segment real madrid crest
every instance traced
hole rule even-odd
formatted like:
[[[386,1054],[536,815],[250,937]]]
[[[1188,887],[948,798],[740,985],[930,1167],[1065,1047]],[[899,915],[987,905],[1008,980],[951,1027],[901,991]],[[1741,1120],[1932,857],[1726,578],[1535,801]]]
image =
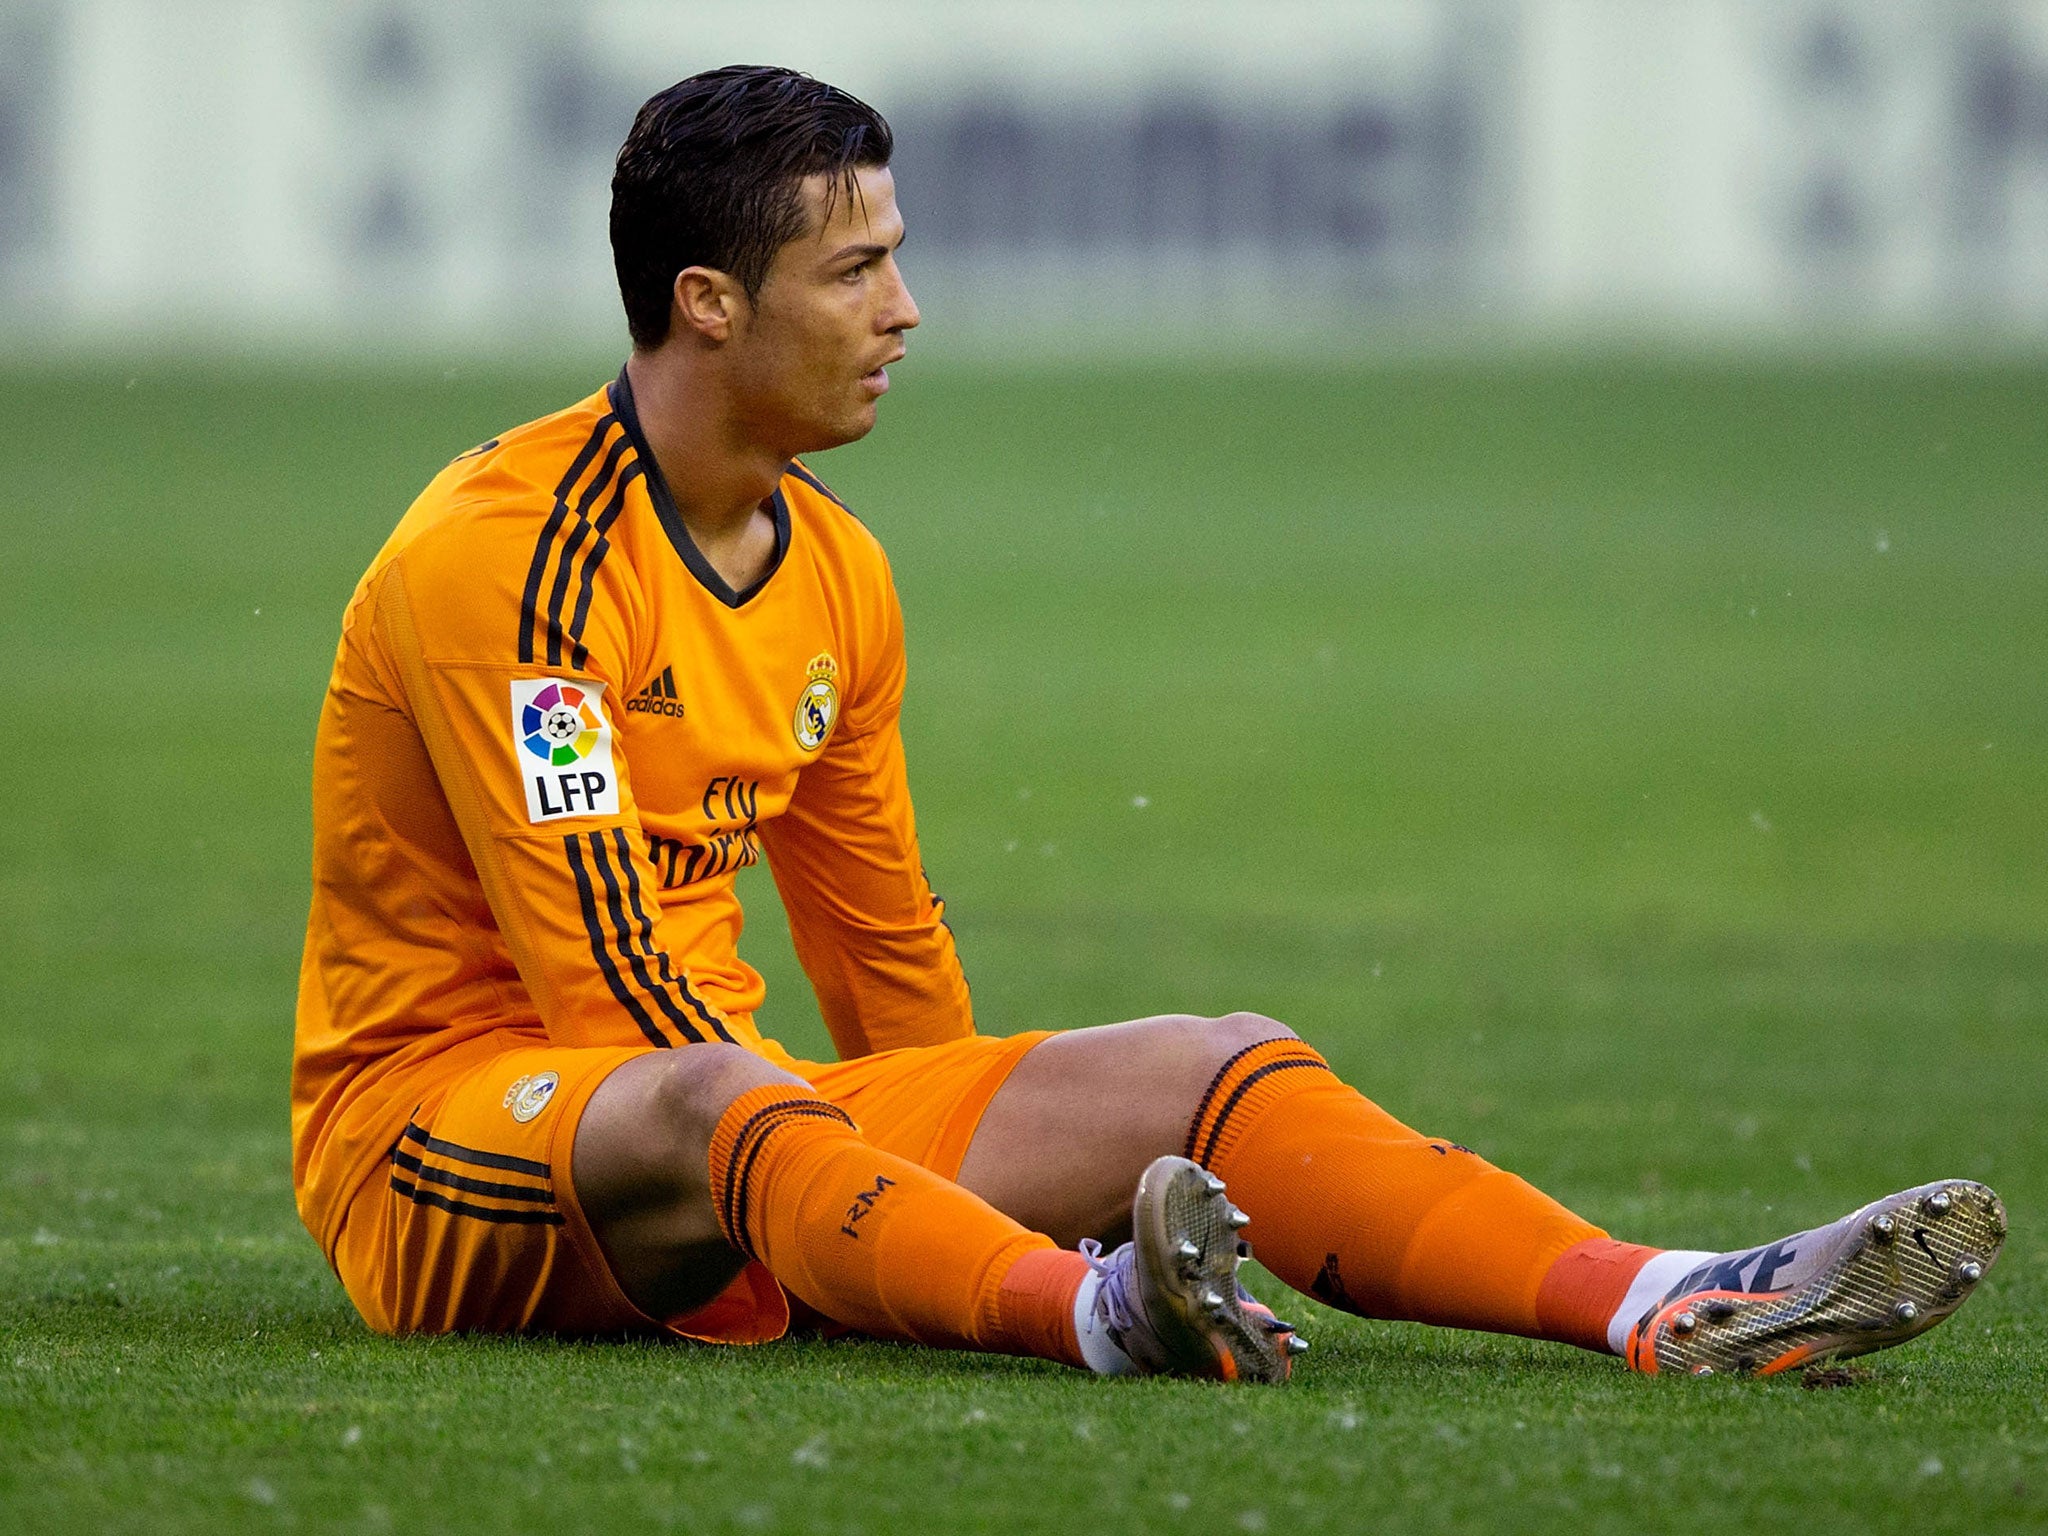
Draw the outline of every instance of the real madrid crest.
[[[559,1083],[558,1074],[550,1070],[519,1077],[504,1094],[503,1107],[509,1110],[515,1120],[523,1124],[532,1121],[547,1107]]]
[[[837,664],[829,654],[819,653],[807,665],[807,681],[798,699],[793,718],[793,730],[796,741],[804,751],[815,751],[823,744],[833,727],[839,711],[839,697],[836,679]]]

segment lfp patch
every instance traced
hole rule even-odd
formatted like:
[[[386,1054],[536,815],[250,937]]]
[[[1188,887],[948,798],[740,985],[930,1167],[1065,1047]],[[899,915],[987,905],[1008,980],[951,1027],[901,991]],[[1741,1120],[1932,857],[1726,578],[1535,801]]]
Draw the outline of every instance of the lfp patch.
[[[611,726],[601,707],[602,683],[544,678],[511,682],[511,723],[530,822],[539,823],[572,816],[606,816],[619,814],[619,795],[613,763]]]

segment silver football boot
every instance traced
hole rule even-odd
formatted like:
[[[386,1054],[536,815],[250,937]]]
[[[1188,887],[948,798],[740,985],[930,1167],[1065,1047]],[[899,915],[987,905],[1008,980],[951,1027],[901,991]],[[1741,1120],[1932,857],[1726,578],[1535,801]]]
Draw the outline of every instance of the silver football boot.
[[[1120,1349],[1137,1372],[1268,1383],[1285,1382],[1291,1373],[1292,1357],[1306,1351],[1309,1345],[1237,1284],[1237,1269],[1251,1250],[1236,1234],[1249,1220],[1226,1199],[1224,1182],[1189,1159],[1168,1155],[1153,1162],[1141,1177],[1133,1202],[1133,1239],[1104,1259],[1099,1242],[1085,1239],[1080,1246],[1097,1277],[1092,1324]]]
[[[1996,1260],[2007,1234],[2006,1212],[1997,1194],[1981,1183],[1953,1178],[1889,1195],[1827,1226],[1798,1233],[1764,1247],[1719,1255],[1688,1274],[1634,1324],[1624,1352],[1630,1369],[1651,1374],[1772,1374],[1818,1360],[1858,1355],[1902,1343],[1935,1326],[1963,1304]]]

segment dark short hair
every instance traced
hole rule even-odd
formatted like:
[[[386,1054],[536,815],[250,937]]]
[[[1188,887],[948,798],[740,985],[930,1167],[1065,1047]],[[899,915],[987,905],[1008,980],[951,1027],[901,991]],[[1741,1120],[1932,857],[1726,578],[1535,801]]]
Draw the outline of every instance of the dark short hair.
[[[668,337],[674,279],[684,268],[699,265],[730,273],[752,300],[758,296],[776,251],[805,230],[802,180],[815,174],[831,175],[853,196],[856,169],[887,165],[894,146],[891,131],[879,112],[849,94],[794,70],[737,64],[695,75],[656,94],[641,107],[617,159],[612,188],[610,235],[621,294],[634,345],[651,349]]]

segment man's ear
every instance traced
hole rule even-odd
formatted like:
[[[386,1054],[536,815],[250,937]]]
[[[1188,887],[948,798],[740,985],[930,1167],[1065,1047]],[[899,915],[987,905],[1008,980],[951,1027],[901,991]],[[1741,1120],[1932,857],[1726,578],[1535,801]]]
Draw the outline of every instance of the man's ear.
[[[691,266],[678,273],[673,283],[671,331],[685,331],[713,344],[728,341],[745,303],[743,289],[729,274],[704,266]]]

